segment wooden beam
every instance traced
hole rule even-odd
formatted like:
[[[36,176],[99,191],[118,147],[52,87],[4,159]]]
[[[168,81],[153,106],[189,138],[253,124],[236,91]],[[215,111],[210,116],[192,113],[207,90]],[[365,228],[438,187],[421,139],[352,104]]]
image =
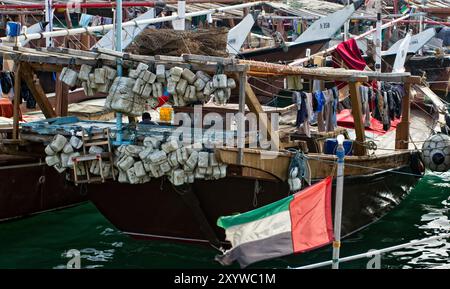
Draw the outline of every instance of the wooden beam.
[[[63,66],[61,65],[52,64],[40,63],[30,63],[31,66],[34,71],[53,72],[61,72],[63,68]]]
[[[20,110],[21,88],[21,63],[17,61],[16,66],[14,72],[15,73],[14,90],[13,111],[13,131],[12,138],[16,140],[19,138],[19,126]]]
[[[42,87],[39,82],[39,80],[35,78],[34,72],[31,66],[27,63],[22,63],[21,70],[21,76],[25,81],[27,85],[46,118],[53,118],[57,116]]]
[[[356,135],[356,141],[354,144],[354,155],[358,156],[362,156],[368,154],[365,145],[364,147],[365,139],[365,132],[363,120],[362,115],[361,104],[361,100],[359,90],[360,82],[350,82],[349,85],[350,95],[352,106],[352,114],[354,119],[354,123]]]
[[[245,84],[245,90],[246,96],[245,101],[250,111],[254,113],[258,116],[265,114],[258,99],[253,90],[247,81]],[[268,136],[275,147],[279,149],[279,135],[277,131],[272,131],[271,127],[269,124],[269,120],[267,117],[259,118],[259,131],[266,131]]]
[[[238,165],[249,168],[256,169],[284,181],[288,179],[288,170],[291,159],[291,153],[284,153],[276,152],[276,158],[272,159],[266,159],[261,156],[262,150],[246,149],[244,151],[244,157],[241,165],[237,163],[238,150],[234,149],[225,148],[221,148],[214,151],[218,160],[229,165]]]
[[[408,144],[409,139],[410,117],[410,103],[411,87],[411,83],[405,83],[405,94],[402,100],[402,118],[396,129],[396,136],[395,149],[408,149],[409,143]]]
[[[56,84],[55,88],[56,102],[56,114],[59,116],[67,116],[68,110],[68,101],[69,87],[61,81],[59,80],[60,76],[60,73],[56,73]]]

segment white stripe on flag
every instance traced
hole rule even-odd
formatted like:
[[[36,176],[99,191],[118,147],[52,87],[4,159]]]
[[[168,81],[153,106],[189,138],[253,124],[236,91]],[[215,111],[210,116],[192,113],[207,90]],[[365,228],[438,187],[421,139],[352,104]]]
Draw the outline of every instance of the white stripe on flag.
[[[231,242],[233,248],[242,244],[249,242],[267,238],[281,233],[290,232],[291,230],[291,224],[290,211],[286,210],[276,214],[268,216],[262,219],[256,220],[252,222],[247,223],[230,227],[226,231],[226,239]]]

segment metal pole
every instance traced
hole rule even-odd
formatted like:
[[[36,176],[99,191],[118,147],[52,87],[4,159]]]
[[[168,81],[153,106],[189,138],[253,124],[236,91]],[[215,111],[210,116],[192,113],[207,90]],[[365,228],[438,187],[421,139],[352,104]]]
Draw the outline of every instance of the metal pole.
[[[245,92],[245,88],[247,80],[246,75],[246,74],[242,72],[240,73],[239,74],[239,113],[242,118],[241,120],[239,117],[237,126],[238,130],[238,163],[240,166],[243,162],[244,155],[245,135],[245,123],[244,119],[245,111],[245,99],[246,95]]]
[[[116,0],[116,18],[115,37],[115,41],[116,51],[122,52],[122,0]],[[116,112],[116,124],[117,128],[116,137],[116,141],[119,146],[122,143],[123,137],[122,113]],[[123,74],[122,60],[121,58],[117,58],[117,73],[120,78]]]
[[[344,139],[345,139],[343,135],[340,135],[337,137],[338,145],[336,153],[338,159],[336,188],[335,203],[335,208],[334,231],[333,251],[332,258],[332,269],[339,269],[339,260],[341,241],[341,230],[342,214],[343,192],[344,170],[344,166],[345,150],[343,146]]]
[[[185,29],[186,20],[185,19],[186,2],[183,0],[179,0],[178,3],[177,7],[178,13],[179,18],[180,17],[180,25],[179,29],[184,31]]]
[[[376,4],[377,14],[376,30],[375,41],[376,49],[375,64],[375,68],[377,72],[381,72],[381,62],[382,38],[382,27],[381,12],[381,0],[377,0]]]
[[[444,235],[431,237],[415,241],[411,241],[407,243],[393,246],[382,249],[377,250],[346,257],[339,259],[340,263],[342,263],[360,259],[365,258],[370,258],[376,255],[380,255],[384,253],[395,251],[401,249],[411,247],[420,244],[426,243],[432,241],[446,238],[450,238],[450,234],[446,234]],[[310,269],[317,268],[325,266],[332,264],[332,260],[328,260],[330,261],[326,261],[313,264],[294,268],[292,269]]]
[[[48,24],[46,27],[46,32],[52,32],[53,30],[53,5],[52,0],[45,0],[45,19]],[[50,38],[46,38],[46,47],[52,47],[52,38],[48,37]]]
[[[424,16],[421,14],[419,17],[419,33],[423,31],[424,29]],[[423,7],[425,6],[427,1],[425,0],[421,0],[421,3]],[[419,55],[422,55],[423,54],[423,50],[421,47],[418,52]]]
[[[99,32],[103,32],[116,28],[111,24],[106,25],[102,25],[91,27],[68,29],[61,30],[50,32],[27,34],[22,35],[18,37],[18,41],[39,39],[51,37],[67,36],[85,33]],[[251,2],[242,4],[227,6],[216,8],[187,13],[185,14],[185,18],[199,16],[240,9],[253,6],[260,5],[265,2],[257,1],[259,2]],[[178,15],[176,16],[168,16],[149,19],[137,21],[135,20],[128,21],[122,24],[123,29],[125,27],[137,26],[145,24],[151,24],[171,21],[181,19]],[[0,39],[3,41],[8,41],[7,37],[1,37]]]
[[[348,40],[349,32],[349,20],[345,22],[344,25],[344,41],[347,41]],[[346,4],[347,6],[350,5],[350,0],[347,0],[347,4]]]

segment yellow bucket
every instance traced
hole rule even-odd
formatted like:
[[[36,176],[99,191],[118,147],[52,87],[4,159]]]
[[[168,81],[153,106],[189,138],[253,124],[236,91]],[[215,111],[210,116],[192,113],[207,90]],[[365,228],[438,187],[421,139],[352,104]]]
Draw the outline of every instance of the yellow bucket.
[[[173,109],[172,107],[160,107],[160,121],[163,122],[168,122],[170,123],[172,121]]]

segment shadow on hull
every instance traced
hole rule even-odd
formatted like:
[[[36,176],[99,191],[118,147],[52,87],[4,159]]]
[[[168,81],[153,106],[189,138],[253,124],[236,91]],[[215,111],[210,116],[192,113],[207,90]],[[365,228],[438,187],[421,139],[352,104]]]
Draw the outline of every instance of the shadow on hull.
[[[163,239],[201,243],[207,242],[200,229],[199,225],[186,205],[167,180],[155,179],[149,183],[138,185],[120,184],[111,182],[98,185],[89,185],[88,190],[89,197],[104,216],[120,230],[136,238]],[[364,176],[346,177],[344,183],[344,199],[342,231],[343,235],[349,235],[363,228],[376,221],[396,207],[418,181],[415,176],[395,174],[390,171],[385,171],[378,174]],[[257,181],[249,178],[229,176],[225,179],[214,181],[196,181],[192,186],[210,226],[213,228],[220,241],[225,242],[224,230],[216,226],[217,219],[221,216],[244,212],[260,207],[286,197],[288,193],[288,187],[286,183],[274,181]],[[410,172],[410,168],[404,168],[400,171]]]

